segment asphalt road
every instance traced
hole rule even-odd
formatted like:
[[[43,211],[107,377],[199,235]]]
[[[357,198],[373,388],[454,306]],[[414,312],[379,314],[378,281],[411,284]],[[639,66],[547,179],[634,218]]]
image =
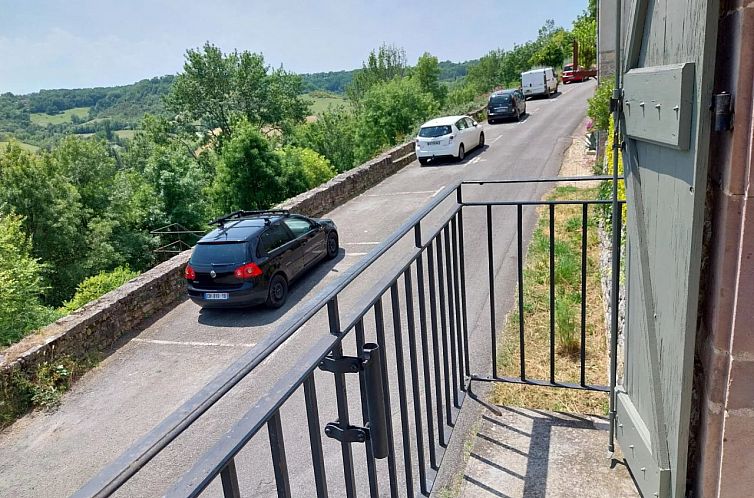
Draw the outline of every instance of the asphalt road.
[[[232,362],[275,330],[284,316],[302,304],[367,253],[446,186],[459,179],[485,180],[556,176],[563,153],[584,116],[586,100],[593,92],[594,82],[561,86],[561,93],[551,99],[527,101],[529,115],[519,123],[483,124],[487,146],[468,155],[463,163],[447,162],[421,168],[416,161],[380,184],[328,214],[338,224],[343,251],[336,260],[321,265],[292,286],[287,306],[279,310],[254,309],[233,311],[201,310],[188,300],[163,315],[84,376],[65,397],[55,412],[30,414],[0,434],[0,496],[27,497],[68,496]],[[321,313],[289,340],[122,489],[118,496],[159,496],[259,398],[327,331],[326,317]],[[489,310],[486,243],[483,212],[465,212],[471,370],[484,374],[490,369]],[[302,397],[300,391],[281,409],[291,481],[294,496],[312,496],[313,483]],[[515,212],[495,211],[495,277],[498,329],[512,303],[516,277]],[[237,458],[239,478],[246,496],[271,496],[275,494],[266,431],[262,431]],[[340,300],[341,313],[346,316],[360,303],[359,298],[404,259],[403,249],[412,245],[412,235],[396,246],[346,289]],[[540,199],[546,187],[526,184],[501,188],[481,187],[468,195],[524,200]],[[331,496],[343,495],[339,444],[325,438],[324,445]],[[321,419],[323,423],[337,418],[331,373],[317,374]],[[348,379],[353,423],[360,422],[357,381]],[[359,490],[366,489],[363,452],[354,447]],[[443,465],[452,469],[459,465],[456,436]],[[392,396],[394,427],[400,427],[397,397]],[[524,223],[529,232],[537,217],[528,209]],[[206,494],[216,495],[220,489],[215,482]],[[459,433],[468,429],[464,420],[455,428]]]

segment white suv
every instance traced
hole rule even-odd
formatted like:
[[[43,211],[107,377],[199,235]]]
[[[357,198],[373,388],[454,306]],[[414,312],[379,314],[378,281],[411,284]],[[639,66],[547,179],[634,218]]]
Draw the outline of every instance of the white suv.
[[[454,157],[460,161],[464,159],[466,152],[484,145],[484,133],[478,123],[467,116],[450,116],[434,119],[425,123],[420,129],[415,144],[415,149],[418,160],[423,165],[427,164],[431,159],[446,156]]]

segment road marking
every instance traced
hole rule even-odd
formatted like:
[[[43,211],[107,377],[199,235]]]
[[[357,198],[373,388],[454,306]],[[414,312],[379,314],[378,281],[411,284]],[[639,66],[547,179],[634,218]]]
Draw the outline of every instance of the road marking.
[[[433,198],[442,191],[445,187],[444,185],[443,187],[441,187],[434,192],[431,197]]]
[[[241,347],[250,348],[256,345],[253,343],[246,343],[234,344],[210,342],[184,341],[179,341],[161,340],[151,339],[135,338],[131,341],[137,342],[162,345],[179,345],[208,347],[228,347],[237,348]]]
[[[380,244],[380,242],[345,242],[344,245],[376,245]]]
[[[404,191],[400,192],[396,192],[380,194],[363,194],[363,196],[368,197],[373,197],[394,196],[407,195],[428,194],[432,194],[434,191]]]
[[[469,165],[478,163],[480,161],[480,157],[478,155],[466,164],[470,164]]]
[[[496,142],[502,138],[503,138],[503,135],[499,135],[499,136],[492,140],[491,143],[492,144],[496,143]]]
[[[347,252],[346,251],[345,256],[363,256],[368,254],[370,253],[364,252]]]

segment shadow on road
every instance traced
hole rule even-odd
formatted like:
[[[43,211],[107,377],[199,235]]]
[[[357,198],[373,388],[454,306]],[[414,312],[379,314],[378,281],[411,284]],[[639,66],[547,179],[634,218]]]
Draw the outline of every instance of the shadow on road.
[[[463,161],[459,161],[453,157],[443,157],[435,158],[425,165],[421,166],[425,168],[453,166],[464,165],[477,156],[489,149],[489,145],[485,143],[485,145],[478,147],[467,153]]]
[[[523,122],[529,119],[530,115],[528,112],[520,116],[520,120],[516,120],[516,118],[512,118],[504,119],[500,118],[491,123],[490,123],[488,119],[487,124],[490,126],[496,126],[506,124],[515,124],[519,122]]]
[[[270,324],[282,317],[302,300],[329,273],[338,271],[334,268],[345,256],[345,250],[341,248],[337,257],[331,260],[325,260],[306,272],[290,284],[288,297],[285,305],[277,309],[271,309],[261,305],[242,308],[233,308],[225,309],[209,308],[201,309],[199,313],[198,322],[204,325],[220,327],[247,327],[262,326]]]

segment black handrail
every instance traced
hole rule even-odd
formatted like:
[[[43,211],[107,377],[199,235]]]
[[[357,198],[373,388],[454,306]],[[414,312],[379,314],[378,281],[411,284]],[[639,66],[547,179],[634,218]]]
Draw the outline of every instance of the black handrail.
[[[97,497],[108,496],[117,490],[164,448],[169,444],[296,332],[303,325],[332,301],[357,277],[412,230],[416,230],[418,247],[413,251],[407,265],[411,265],[443,230],[447,231],[450,220],[458,213],[462,206],[491,205],[540,205],[549,201],[498,203],[461,202],[461,187],[465,184],[495,184],[550,183],[604,180],[611,181],[614,177],[604,176],[566,177],[485,181],[458,181],[446,187],[426,205],[412,216],[383,242],[290,316],[276,332],[268,336],[219,374],[209,383],[101,471],[72,496],[79,497]],[[423,219],[456,191],[457,205],[441,227],[425,243],[421,243],[421,231],[417,228]],[[375,304],[390,286],[389,279],[384,279],[368,306],[343,326],[344,333],[354,327]],[[326,353],[341,339],[342,335],[324,337],[313,350]],[[268,396],[258,401],[255,408],[264,402],[276,404],[266,415],[273,413],[286,398],[277,396],[273,401]],[[303,374],[295,383],[290,376],[278,382],[294,390],[306,379]],[[267,422],[269,417],[257,419],[257,423]],[[304,363],[308,373],[313,367]],[[599,205],[603,201],[588,201]]]

